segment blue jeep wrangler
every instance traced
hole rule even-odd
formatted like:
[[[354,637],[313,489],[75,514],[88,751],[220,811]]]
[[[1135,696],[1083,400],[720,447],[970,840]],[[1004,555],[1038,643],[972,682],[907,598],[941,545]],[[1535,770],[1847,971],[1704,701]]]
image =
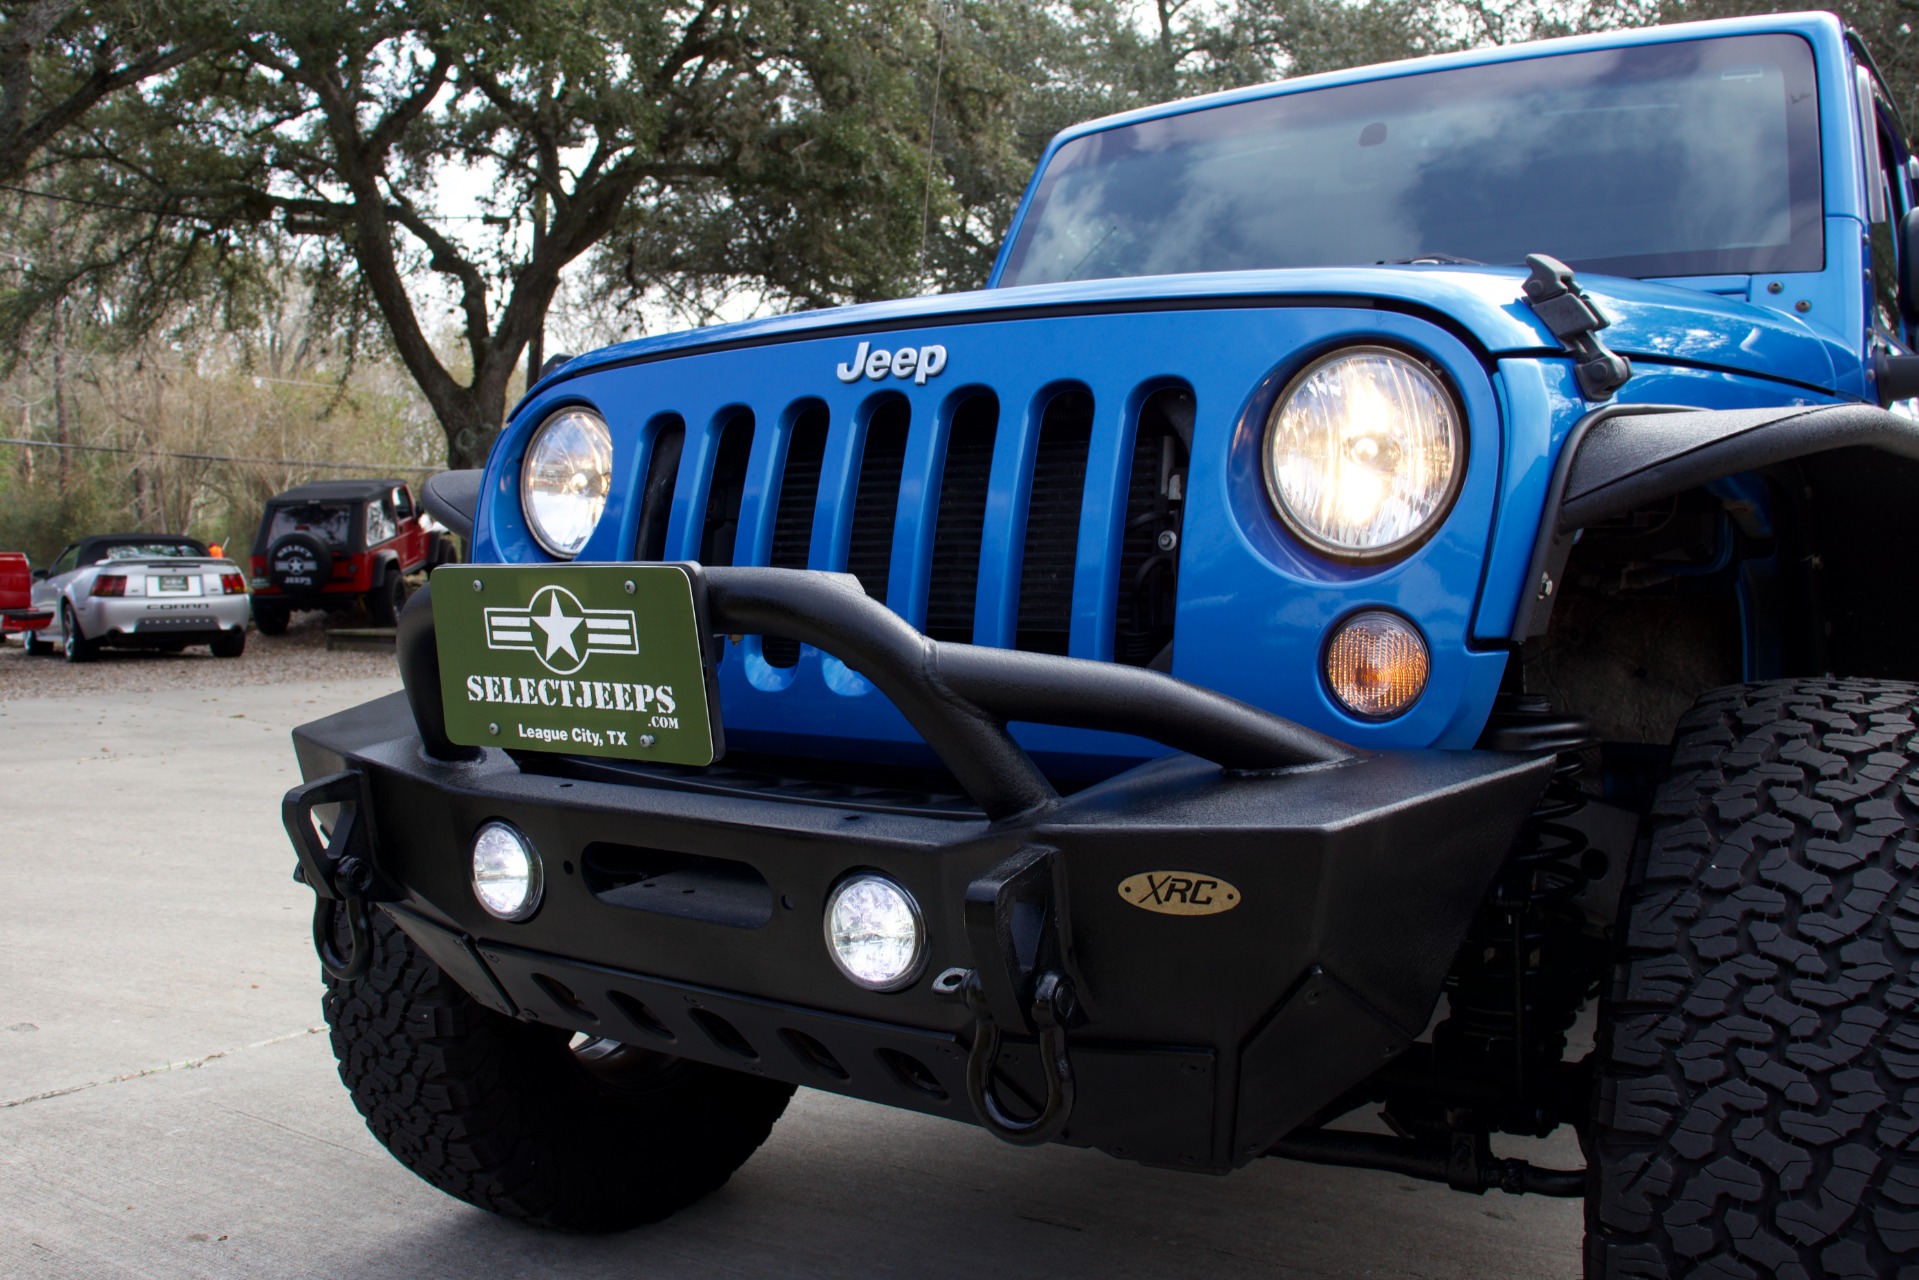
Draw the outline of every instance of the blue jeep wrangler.
[[[484,470],[436,477],[426,505],[474,548],[406,606],[398,646],[406,692],[301,727],[285,821],[310,887],[339,1070],[375,1136],[421,1178],[485,1209],[555,1227],[607,1231],[661,1218],[718,1186],[757,1148],[799,1084],[976,1124],[1013,1144],[1066,1142],[1152,1165],[1223,1173],[1265,1156],[1380,1168],[1461,1188],[1586,1198],[1588,1276],[1893,1275],[1919,1255],[1919,633],[1914,557],[1919,232],[1913,157],[1868,54],[1836,18],[1816,13],[1614,33],[1323,75],[1139,111],[1070,129],[1050,145],[984,291],[772,318],[626,343],[561,363],[516,408]],[[1494,1154],[1493,1137],[1576,1128],[1587,1167],[1553,1170]],[[1338,1126],[1370,1108],[1388,1134]]]

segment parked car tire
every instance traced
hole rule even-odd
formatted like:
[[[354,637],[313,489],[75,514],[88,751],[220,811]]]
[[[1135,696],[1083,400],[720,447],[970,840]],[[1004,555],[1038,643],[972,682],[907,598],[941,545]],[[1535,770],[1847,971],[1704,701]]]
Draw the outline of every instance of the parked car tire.
[[[71,663],[81,663],[93,661],[98,654],[98,642],[85,637],[80,628],[71,606],[68,602],[62,601],[61,608],[63,631],[62,649],[65,659]]]
[[[404,579],[397,566],[389,566],[380,584],[367,597],[368,612],[376,626],[387,627],[396,625],[399,613],[406,600],[406,587]]]
[[[404,1165],[440,1190],[492,1212],[542,1225],[580,1231],[618,1230],[662,1219],[716,1189],[763,1143],[793,1093],[794,1086],[605,1041],[575,1044],[569,1032],[507,1018],[482,1007],[437,968],[384,914],[375,912],[372,968],[357,983],[328,982],[323,1008],[340,1074],[373,1135]]]
[[[212,654],[218,658],[236,658],[243,655],[247,639],[243,629],[223,633],[212,640],[209,645]]]
[[[291,611],[286,605],[262,601],[256,598],[252,605],[252,617],[255,625],[261,634],[272,636],[279,636],[285,633],[289,624]]]
[[[1670,770],[1654,804],[1627,891],[1617,975],[1600,1011],[1595,1112],[1587,1144],[1593,1174],[1587,1204],[1587,1277],[1888,1276],[1907,1270],[1919,1246],[1919,1025],[1915,967],[1919,960],[1919,809],[1919,685],[1856,679],[1806,679],[1728,688],[1706,694],[1679,724]]]
[[[50,642],[41,639],[38,632],[25,632],[23,636],[23,647],[27,656],[32,657],[50,656],[55,653],[57,647]]]

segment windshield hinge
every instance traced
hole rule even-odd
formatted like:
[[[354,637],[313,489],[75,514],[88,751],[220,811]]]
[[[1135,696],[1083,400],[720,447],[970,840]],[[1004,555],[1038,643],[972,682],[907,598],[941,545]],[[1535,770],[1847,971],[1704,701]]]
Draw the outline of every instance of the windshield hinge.
[[[1525,258],[1531,272],[1523,287],[1526,302],[1564,348],[1576,358],[1576,376],[1587,400],[1607,401],[1632,375],[1630,361],[1610,351],[1595,335],[1612,323],[1577,284],[1571,267],[1544,254],[1530,254]]]

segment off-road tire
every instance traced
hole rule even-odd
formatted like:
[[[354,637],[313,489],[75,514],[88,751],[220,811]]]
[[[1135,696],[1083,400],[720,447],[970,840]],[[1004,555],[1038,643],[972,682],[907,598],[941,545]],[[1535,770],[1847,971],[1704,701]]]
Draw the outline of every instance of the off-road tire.
[[[357,983],[328,982],[323,1006],[341,1076],[372,1133],[401,1163],[435,1187],[481,1208],[540,1225],[579,1231],[612,1231],[660,1220],[718,1188],[764,1141],[793,1093],[793,1086],[678,1059],[658,1058],[659,1070],[631,1084],[612,1085],[586,1070],[570,1048],[568,1032],[508,1019],[481,1006],[429,961],[384,914],[376,912],[372,969]]]
[[[277,603],[263,602],[256,599],[252,606],[252,616],[254,624],[261,634],[269,636],[279,636],[285,633],[289,624],[291,611],[285,606]]]
[[[99,646],[97,641],[86,638],[79,626],[74,612],[70,604],[63,600],[61,604],[63,636],[61,647],[65,661],[72,663],[84,663],[93,661],[98,655]]]
[[[1919,685],[1852,679],[1807,679],[1729,688],[1706,694],[1679,724],[1671,766],[1650,813],[1623,909],[1620,963],[1600,1013],[1586,1249],[1587,1277],[1919,1277],[1919,794]]]
[[[388,627],[397,625],[397,619],[406,599],[406,588],[404,578],[396,565],[388,567],[385,577],[366,597],[368,612],[375,626]]]
[[[223,633],[209,642],[209,647],[212,655],[218,658],[228,659],[241,657],[245,651],[246,639],[245,633],[243,629]]]

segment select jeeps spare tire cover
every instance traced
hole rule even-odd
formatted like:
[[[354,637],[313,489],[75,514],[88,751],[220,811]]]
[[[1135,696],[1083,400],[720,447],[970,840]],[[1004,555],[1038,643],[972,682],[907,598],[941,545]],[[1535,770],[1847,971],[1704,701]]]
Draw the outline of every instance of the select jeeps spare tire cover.
[[[318,590],[329,580],[333,562],[332,553],[320,539],[308,534],[296,532],[284,535],[273,544],[268,553],[268,570],[270,579],[275,587],[289,591]]]

